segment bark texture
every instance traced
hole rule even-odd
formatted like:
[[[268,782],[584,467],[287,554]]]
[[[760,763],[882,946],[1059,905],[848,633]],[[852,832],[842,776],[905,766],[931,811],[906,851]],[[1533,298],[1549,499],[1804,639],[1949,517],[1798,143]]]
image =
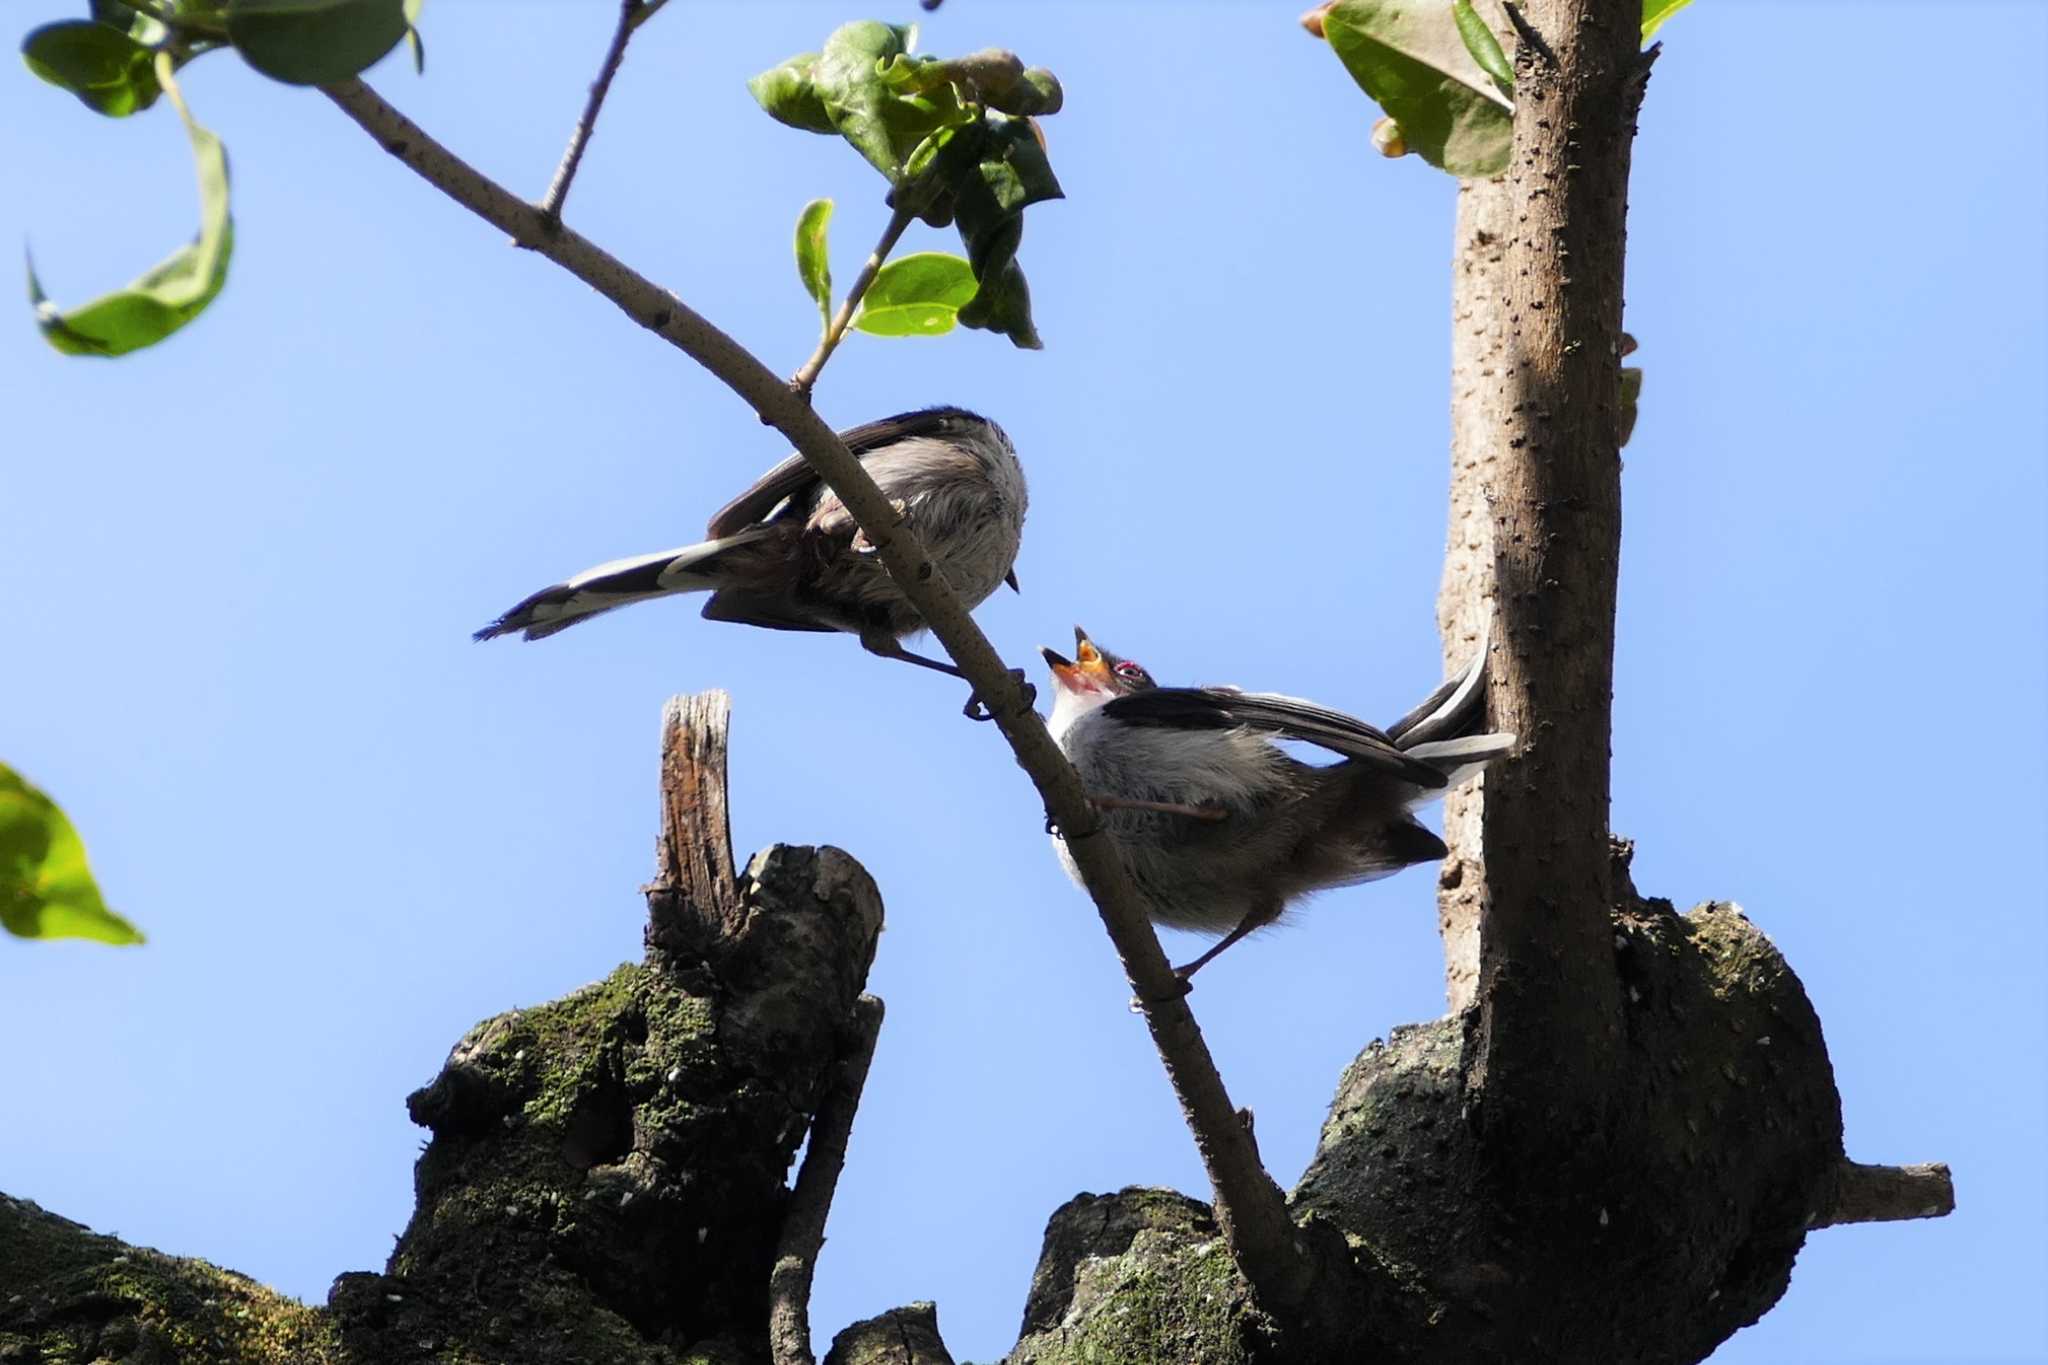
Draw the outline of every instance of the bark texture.
[[[792,1156],[851,1053],[870,1046],[880,1007],[858,1004],[884,918],[878,889],[858,863],[838,849],[776,845],[733,874],[724,799],[727,704],[722,693],[672,702],[664,717],[662,853],[650,888],[649,958],[555,1002],[486,1019],[459,1041],[437,1077],[407,1099],[409,1114],[433,1135],[415,1170],[416,1211],[383,1272],[341,1275],[324,1310],[303,1307],[206,1263],[124,1246],[13,1200],[0,1201],[0,1362],[353,1362],[400,1365],[410,1362],[768,1362],[770,1285]]]
[[[1467,191],[1468,248],[1479,253],[1457,271],[1458,287],[1487,293],[1458,299],[1468,367],[1456,380],[1471,404],[1459,436],[1491,453],[1454,469],[1468,510],[1475,490],[1490,524],[1479,539],[1487,552],[1462,591],[1492,598],[1491,723],[1520,737],[1516,753],[1489,769],[1479,811],[1482,892],[1458,901],[1478,914],[1473,1082],[1485,1095],[1484,1123],[1543,1126],[1566,1152],[1605,1125],[1606,1078],[1620,1040],[1620,989],[1606,945],[1612,658],[1621,525],[1619,369],[1627,191],[1634,123],[1648,69],[1639,44],[1639,7],[1619,0],[1532,0],[1517,53],[1513,147],[1508,171],[1498,183]]]

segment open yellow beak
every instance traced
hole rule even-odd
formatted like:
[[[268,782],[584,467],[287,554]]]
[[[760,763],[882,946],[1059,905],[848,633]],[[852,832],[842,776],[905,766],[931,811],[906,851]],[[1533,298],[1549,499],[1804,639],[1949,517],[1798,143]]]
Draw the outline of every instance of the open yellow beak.
[[[1040,651],[1058,683],[1065,688],[1076,690],[1107,686],[1110,680],[1110,670],[1100,651],[1091,642],[1082,628],[1075,626],[1076,644],[1075,657],[1071,660],[1048,647],[1041,647]]]

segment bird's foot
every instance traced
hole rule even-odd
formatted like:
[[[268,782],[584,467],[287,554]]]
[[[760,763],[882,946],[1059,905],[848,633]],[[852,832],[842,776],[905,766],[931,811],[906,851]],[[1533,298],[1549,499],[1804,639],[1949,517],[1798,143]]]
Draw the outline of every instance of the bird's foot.
[[[865,530],[857,530],[850,546],[856,554],[870,556],[878,553],[878,549],[869,538]],[[909,526],[908,503],[902,499],[891,499],[889,504],[896,515],[898,526]]]
[[[1023,669],[1010,669],[1009,674],[1021,694],[1023,708],[1029,710],[1035,703],[1037,694],[1035,686],[1027,681]],[[970,720],[985,722],[995,719],[994,713],[987,707],[977,691],[968,700],[963,709],[963,714]]]
[[[1192,981],[1187,975],[1183,975],[1183,969],[1176,969],[1174,975],[1177,988],[1170,990],[1167,994],[1149,999],[1134,995],[1128,1003],[1131,1013],[1142,1013],[1148,1005],[1156,1006],[1168,1004],[1186,997],[1193,989]]]

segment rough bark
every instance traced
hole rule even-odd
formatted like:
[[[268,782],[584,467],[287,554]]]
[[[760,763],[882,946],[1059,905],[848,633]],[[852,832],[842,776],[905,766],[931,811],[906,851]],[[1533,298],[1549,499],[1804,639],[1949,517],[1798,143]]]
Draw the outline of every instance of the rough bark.
[[[1566,1148],[1603,1125],[1608,1073],[1620,1038],[1620,989],[1607,946],[1609,761],[1615,605],[1620,542],[1619,371],[1627,187],[1634,122],[1648,70],[1639,41],[1639,7],[1620,0],[1532,0],[1517,53],[1513,150],[1499,183],[1466,192],[1470,260],[1458,270],[1459,306],[1467,367],[1456,382],[1470,404],[1458,435],[1489,454],[1458,463],[1459,503],[1471,510],[1475,481],[1489,526],[1478,538],[1485,554],[1461,589],[1493,600],[1492,723],[1521,737],[1515,754],[1489,769],[1479,811],[1482,892],[1457,897],[1461,911],[1478,911],[1473,1085],[1484,1093],[1486,1121],[1514,1127],[1540,1120]]]
[[[724,801],[726,699],[711,694],[671,704],[664,718],[662,855],[650,896],[649,957],[558,1001],[485,1020],[458,1042],[437,1078],[407,1099],[409,1114],[433,1135],[416,1168],[416,1211],[383,1272],[341,1275],[324,1310],[305,1308],[206,1263],[123,1246],[16,1201],[0,1202],[0,1361],[357,1362],[767,1362],[770,1277],[787,1198],[783,1181],[799,1141],[878,1012],[857,1005],[882,925],[882,900],[867,872],[839,849],[773,846],[733,876]]]
[[[1508,421],[1509,387],[1502,378],[1509,365],[1505,292],[1500,285],[1510,213],[1508,186],[1502,181],[1462,182],[1458,198],[1453,267],[1451,446],[1452,470],[1445,563],[1437,605],[1447,671],[1463,666],[1493,614],[1494,529],[1488,491],[1496,485],[1495,462],[1503,446],[1498,436]],[[1486,903],[1481,815],[1487,778],[1483,775],[1447,794],[1444,803],[1444,837],[1449,849],[1439,880],[1439,920],[1446,966],[1448,1011],[1459,1014],[1474,1002],[1478,987],[1481,919]]]
[[[1694,1362],[1777,1300],[1807,1229],[1832,1223],[1936,1215],[1954,1206],[1945,1168],[1880,1169],[1844,1162],[1839,1109],[1818,1020],[1790,968],[1738,908],[1712,903],[1683,916],[1634,894],[1618,849],[1610,947],[1626,1003],[1610,1108],[1624,1119],[1598,1159],[1504,1172],[1500,1134],[1480,1122],[1471,1098],[1473,1014],[1413,1027],[1366,1048],[1344,1075],[1314,1161],[1291,1197],[1300,1239],[1317,1266],[1315,1313],[1283,1323],[1263,1313],[1230,1258],[1209,1205],[1167,1190],[1074,1198],[1053,1215],[1028,1293],[1013,1365],[1196,1365],[1381,1360],[1437,1365],[1558,1359]],[[777,847],[757,856],[737,885],[737,932],[684,965],[633,964],[559,1002],[500,1016],[474,1028],[409,1107],[435,1135],[418,1168],[419,1207],[385,1273],[341,1276],[324,1310],[297,1305],[229,1271],[119,1243],[20,1202],[0,1198],[0,1365],[106,1360],[145,1365],[382,1365],[415,1362],[767,1365],[772,1258],[785,1213],[782,1180],[798,1137],[844,1065],[861,1016],[855,1002],[880,925],[880,901],[859,867],[834,850]],[[950,1363],[931,1305],[910,1305],[842,1331],[826,1362]]]

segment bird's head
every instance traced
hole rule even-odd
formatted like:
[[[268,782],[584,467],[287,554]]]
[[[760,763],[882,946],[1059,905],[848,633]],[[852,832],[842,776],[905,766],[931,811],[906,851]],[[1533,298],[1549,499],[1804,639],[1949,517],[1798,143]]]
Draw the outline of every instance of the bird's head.
[[[1061,699],[1069,698],[1088,706],[1098,705],[1116,697],[1154,688],[1157,684],[1142,665],[1099,648],[1078,625],[1075,629],[1075,656],[1072,660],[1045,646],[1040,651],[1053,675]]]

